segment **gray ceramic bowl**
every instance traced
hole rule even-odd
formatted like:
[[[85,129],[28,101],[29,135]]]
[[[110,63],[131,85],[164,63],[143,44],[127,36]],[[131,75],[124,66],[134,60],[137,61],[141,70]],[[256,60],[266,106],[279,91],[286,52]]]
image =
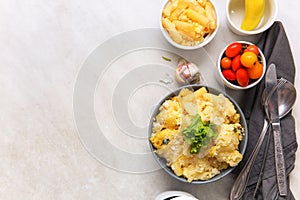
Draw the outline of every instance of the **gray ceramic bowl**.
[[[248,132],[246,120],[243,113],[241,109],[234,99],[226,94],[214,88],[200,84],[197,84],[193,85],[189,85],[181,87],[175,90],[169,94],[164,97],[158,104],[152,114],[150,122],[148,128],[148,135],[149,139],[152,133],[153,123],[155,118],[159,112],[159,109],[165,100],[169,99],[179,94],[180,91],[184,88],[188,88],[191,90],[196,90],[202,87],[206,87],[209,93],[215,94],[217,95],[221,93],[231,101],[234,105],[237,111],[240,115],[240,122],[241,124],[244,128],[244,134],[245,134],[242,140],[239,145],[239,150],[242,155],[244,155],[247,146],[248,136]],[[155,159],[157,161],[161,168],[163,168],[165,172],[166,172],[172,177],[180,181],[187,183],[189,183],[186,178],[177,176],[170,167],[167,166],[167,162],[164,158],[160,157],[154,152],[155,148],[149,140],[151,152],[152,152]],[[204,184],[213,182],[218,180],[224,177],[230,173],[232,172],[235,167],[230,167],[220,172],[221,173],[208,180],[204,180],[192,181],[191,184]]]

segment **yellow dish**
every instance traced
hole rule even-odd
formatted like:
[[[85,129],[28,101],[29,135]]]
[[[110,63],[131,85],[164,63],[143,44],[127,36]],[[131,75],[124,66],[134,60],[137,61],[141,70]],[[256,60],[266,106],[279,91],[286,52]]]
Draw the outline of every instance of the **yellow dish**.
[[[242,159],[245,148],[245,134],[247,130],[244,117],[239,107],[230,99],[221,93],[219,95],[214,89],[212,94],[207,88],[202,86],[197,88],[194,92],[187,88],[180,89],[178,95],[173,96],[163,101],[153,117],[151,127],[150,141],[154,152],[159,158],[159,162],[164,162],[162,166],[167,166],[168,172],[183,180],[189,182],[202,181],[206,181],[223,174],[224,170],[237,166]],[[210,127],[214,134],[210,139],[206,134],[204,137],[202,147],[198,148],[198,153],[192,152],[194,148],[186,134],[186,130],[194,123],[195,116],[199,116],[201,123]]]
[[[174,46],[183,49],[194,49],[199,48],[209,43],[213,39],[216,34],[219,24],[219,22],[216,8],[211,0],[168,0],[162,9],[160,25],[163,33],[166,39]]]

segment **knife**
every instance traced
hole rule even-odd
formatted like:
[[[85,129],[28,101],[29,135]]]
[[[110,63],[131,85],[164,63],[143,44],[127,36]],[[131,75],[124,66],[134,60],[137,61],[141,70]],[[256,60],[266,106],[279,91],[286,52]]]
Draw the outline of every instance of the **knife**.
[[[285,162],[283,152],[281,137],[281,132],[279,116],[278,107],[278,94],[276,89],[273,94],[270,98],[270,100],[268,108],[270,121],[274,138],[275,161],[276,170],[278,187],[280,196],[286,196],[287,194],[287,182],[285,168]],[[265,82],[266,90],[267,92],[271,92],[272,88],[276,85],[277,81],[276,67],[275,64],[271,64],[268,69],[266,73],[266,78]]]

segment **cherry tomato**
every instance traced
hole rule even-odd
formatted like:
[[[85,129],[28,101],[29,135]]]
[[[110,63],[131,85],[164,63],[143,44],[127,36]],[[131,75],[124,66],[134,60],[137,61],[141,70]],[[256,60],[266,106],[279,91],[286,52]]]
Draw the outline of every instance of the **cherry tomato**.
[[[244,52],[241,56],[241,63],[244,67],[249,68],[255,67],[254,66],[258,61],[258,57],[254,54],[256,53],[250,52]]]
[[[237,82],[238,82],[240,86],[244,87],[248,85],[249,83],[249,76],[247,71],[245,70],[247,69],[241,68],[237,70],[236,75]]]
[[[234,71],[230,69],[226,69],[222,71],[222,73],[225,78],[226,79],[230,81],[235,81],[236,79],[236,75]]]
[[[231,63],[232,67],[233,72],[234,71],[238,71],[237,70],[242,67],[241,60],[240,61],[241,55],[238,55],[234,57],[232,61],[232,65]]]
[[[223,69],[227,69],[231,68],[231,63],[232,63],[231,59],[227,57],[223,57],[221,60],[221,66]]]
[[[237,42],[231,44],[226,48],[225,52],[226,56],[231,58],[234,57],[240,53],[242,49],[242,44]]]
[[[246,52],[252,52],[256,54],[258,57],[259,52],[258,47],[255,45],[250,45],[243,51]]]
[[[249,78],[254,79],[258,79],[262,76],[263,72],[263,65],[261,63],[257,62],[255,66],[251,68],[247,68],[247,73],[248,71]]]

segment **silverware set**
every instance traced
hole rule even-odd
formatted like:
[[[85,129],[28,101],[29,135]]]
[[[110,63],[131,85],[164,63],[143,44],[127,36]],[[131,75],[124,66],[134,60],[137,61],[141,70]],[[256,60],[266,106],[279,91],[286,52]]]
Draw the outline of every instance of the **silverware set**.
[[[257,183],[254,194],[254,199],[262,180],[264,169],[265,161],[267,156],[270,138],[273,132],[274,143],[275,165],[276,167],[277,183],[280,196],[287,196],[287,180],[285,170],[285,164],[282,145],[281,136],[280,119],[287,115],[293,107],[296,99],[296,90],[293,84],[283,78],[277,79],[276,68],[275,64],[271,64],[268,68],[266,73],[265,84],[265,88],[263,92],[262,99],[262,104],[264,108],[265,114],[265,118],[262,131],[254,148],[251,154],[244,167],[241,171],[236,180],[231,190],[230,197],[231,200],[236,200],[240,199],[243,195],[249,179],[250,173],[254,163],[263,143],[265,136],[269,131],[268,137],[261,169]]]

